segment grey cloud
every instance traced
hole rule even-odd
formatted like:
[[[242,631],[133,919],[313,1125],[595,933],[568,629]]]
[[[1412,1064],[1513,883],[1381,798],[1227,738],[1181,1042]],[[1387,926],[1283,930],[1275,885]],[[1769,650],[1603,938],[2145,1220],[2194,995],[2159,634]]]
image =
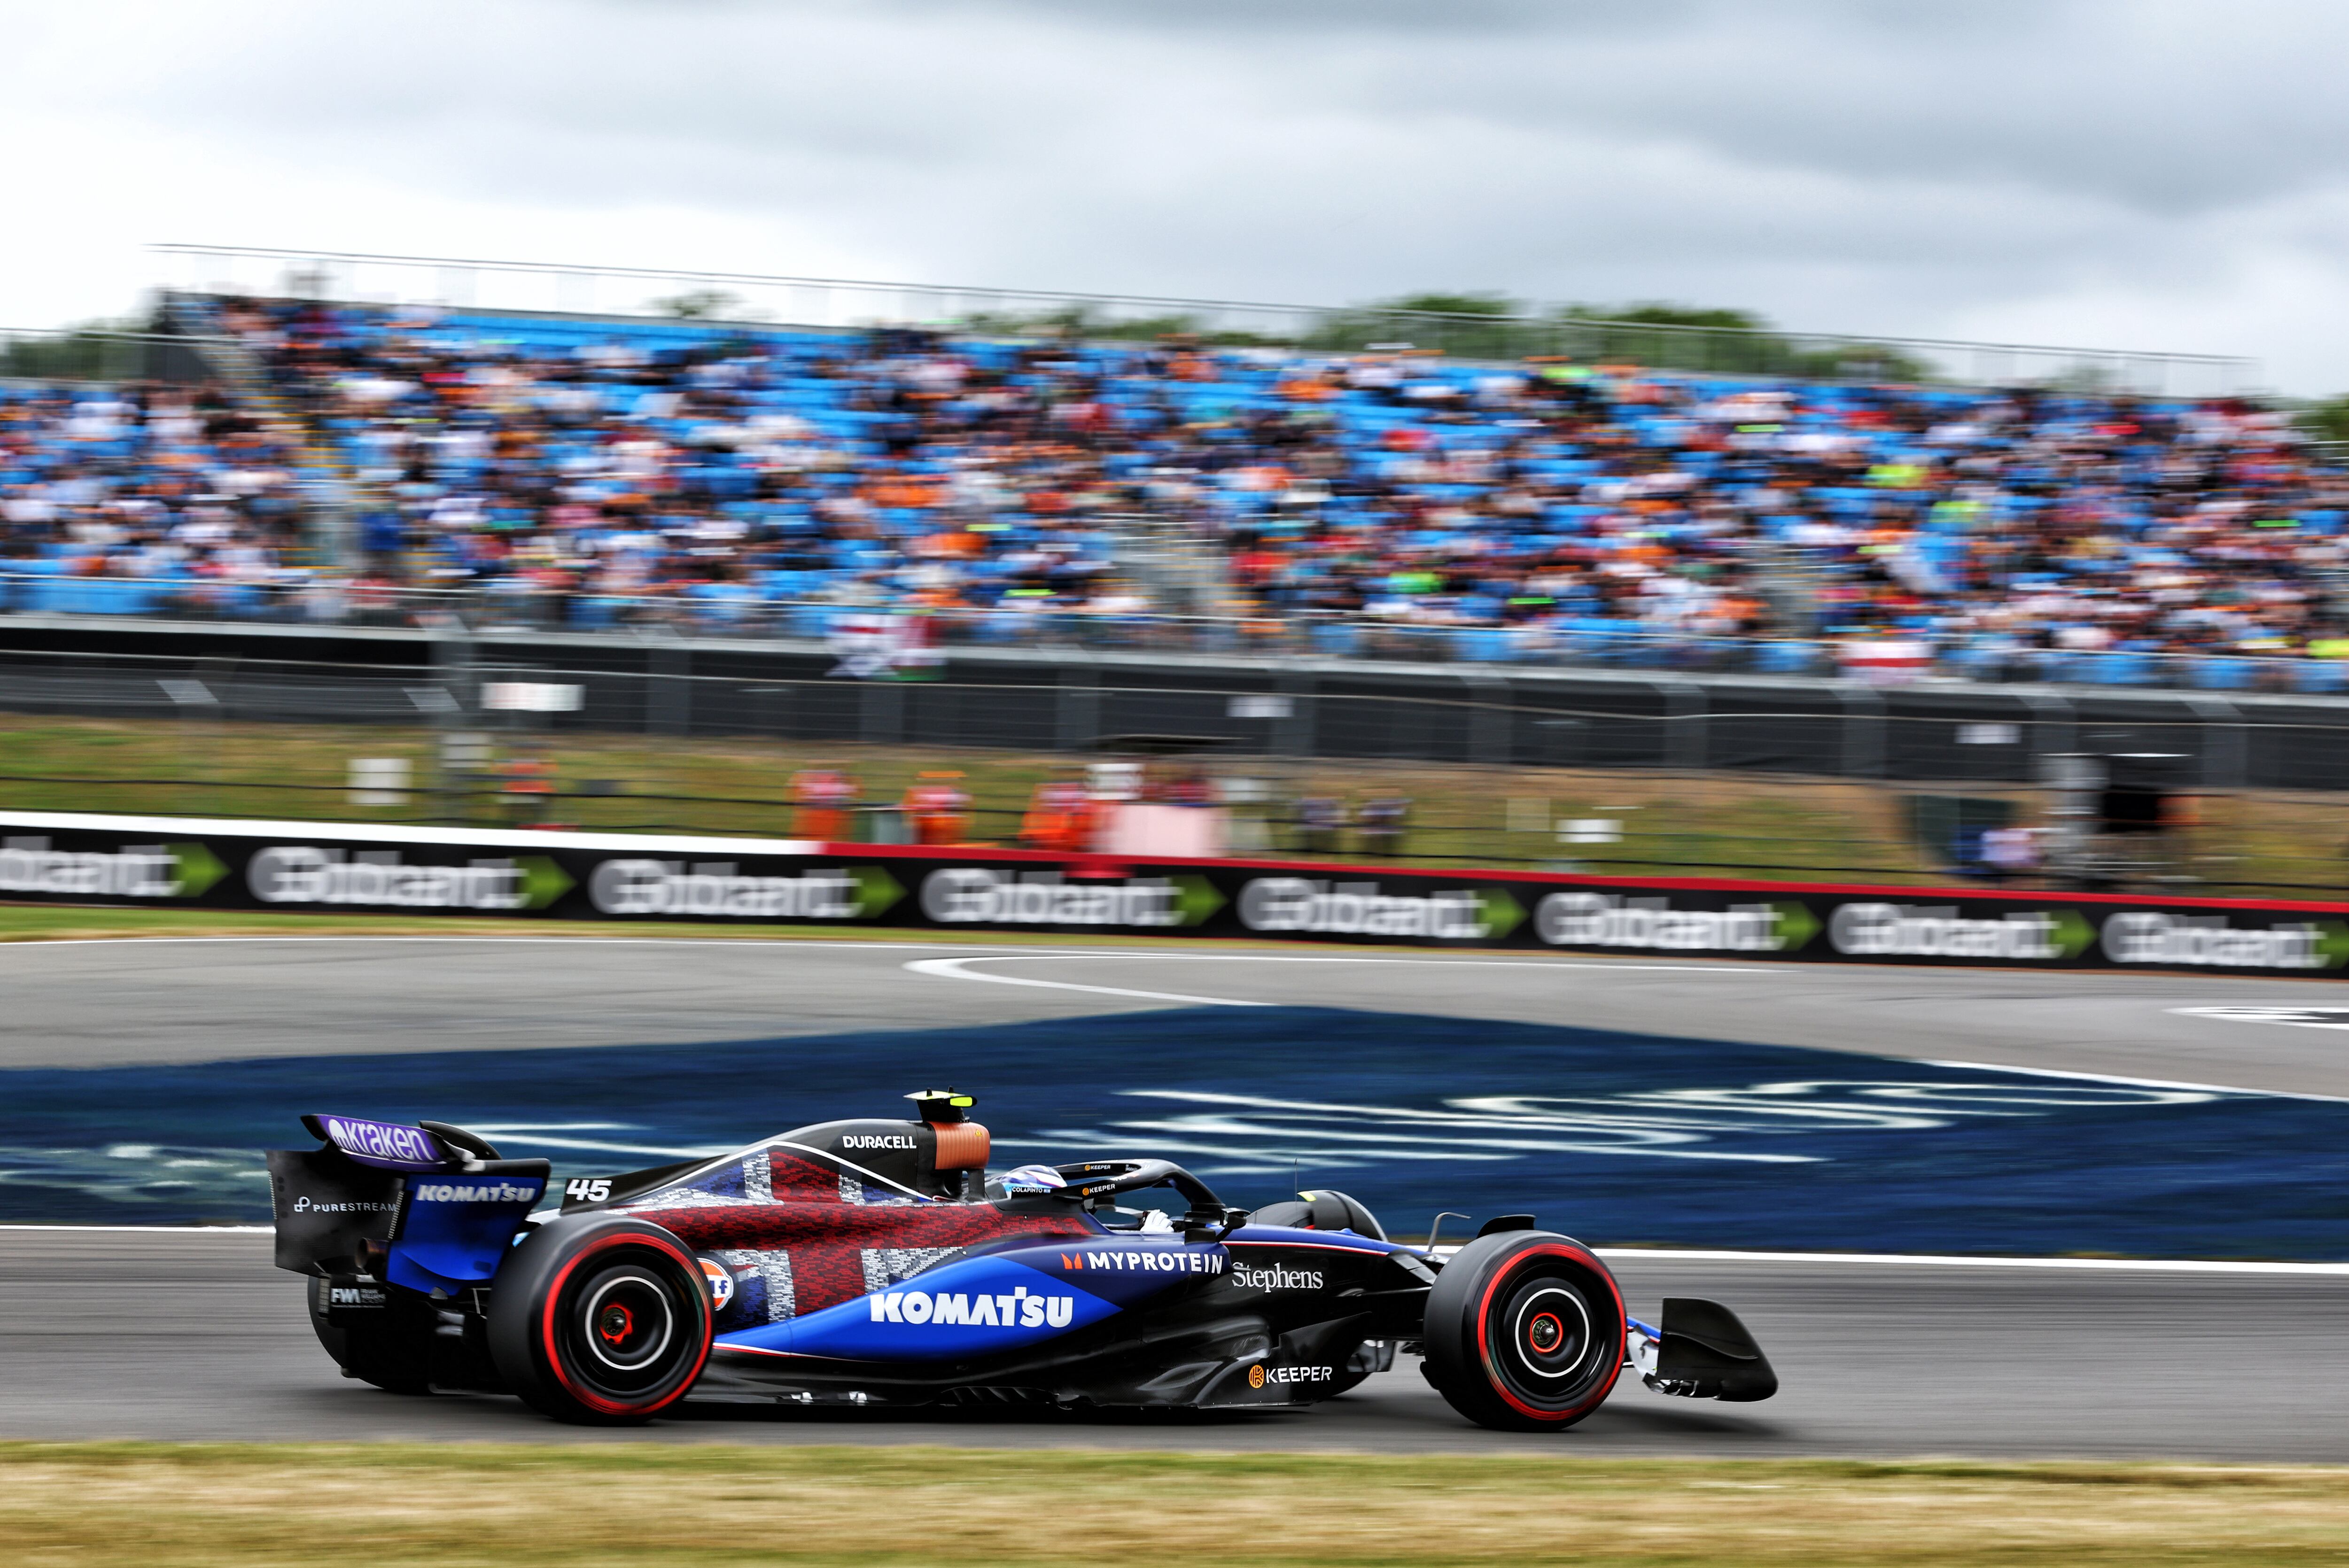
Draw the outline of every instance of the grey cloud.
[[[2349,237],[2349,114],[2328,78],[2349,37],[2349,10],[2258,0],[2220,10],[2168,0],[1985,0],[1942,7],[1831,0],[1575,5],[1528,0],[878,0],[859,5],[590,0],[329,7],[222,0],[223,23],[163,28],[168,48],[134,27],[54,25],[37,64],[0,62],[0,83],[217,148],[225,180],[273,166],[350,170],[386,186],[585,212],[664,208],[781,219],[837,252],[912,258],[906,269],[943,281],[1329,301],[1426,286],[1486,286],[1547,299],[1681,298],[1759,307],[1802,325],[1913,333],[2097,287],[2213,298],[2274,257],[2341,254]],[[707,257],[713,265],[795,270],[792,255]],[[386,229],[383,249],[465,249]]]

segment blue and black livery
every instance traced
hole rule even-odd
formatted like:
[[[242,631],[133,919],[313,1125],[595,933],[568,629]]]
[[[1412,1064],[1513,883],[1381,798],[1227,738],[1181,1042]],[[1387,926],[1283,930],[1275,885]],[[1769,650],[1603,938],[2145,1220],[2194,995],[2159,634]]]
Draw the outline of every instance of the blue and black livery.
[[[561,1419],[643,1421],[687,1399],[811,1406],[1290,1407],[1330,1398],[1410,1353],[1456,1410],[1489,1427],[1558,1430],[1598,1408],[1628,1363],[1661,1392],[1730,1399],[1767,1398],[1776,1377],[1733,1313],[1708,1301],[1668,1300],[1660,1329],[1630,1319],[1607,1265],[1579,1243],[1505,1216],[1456,1251],[1402,1246],[1355,1200],[1325,1191],[1247,1212],[1228,1206],[1198,1178],[1165,1160],[1096,1160],[988,1173],[988,1137],[954,1091],[921,1092],[913,1121],[850,1119],[802,1128],[721,1157],[565,1184],[559,1210],[547,1210],[547,1162],[504,1160],[481,1138],[448,1125],[307,1117],[321,1147],[271,1155],[280,1265],[307,1275],[320,1341],[351,1376],[406,1393],[449,1387],[510,1391]]]

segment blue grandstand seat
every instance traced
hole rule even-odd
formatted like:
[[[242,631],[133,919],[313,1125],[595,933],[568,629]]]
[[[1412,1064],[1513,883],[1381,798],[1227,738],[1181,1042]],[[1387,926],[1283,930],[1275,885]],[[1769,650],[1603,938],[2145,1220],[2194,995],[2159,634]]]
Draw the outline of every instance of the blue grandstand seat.
[[[2085,655],[2080,659],[2078,678],[2090,684],[2112,686],[2135,686],[2149,684],[2155,673],[2151,660],[2144,654],[2136,652],[2106,651]]]
[[[1795,675],[1808,673],[1819,660],[1822,651],[1820,645],[1807,641],[1773,640],[1761,643],[1755,650],[1754,667],[1763,673]]]
[[[2191,682],[2196,687],[2213,690],[2240,690],[2250,686],[2256,661],[2240,657],[2219,656],[2196,658],[2191,663]]]

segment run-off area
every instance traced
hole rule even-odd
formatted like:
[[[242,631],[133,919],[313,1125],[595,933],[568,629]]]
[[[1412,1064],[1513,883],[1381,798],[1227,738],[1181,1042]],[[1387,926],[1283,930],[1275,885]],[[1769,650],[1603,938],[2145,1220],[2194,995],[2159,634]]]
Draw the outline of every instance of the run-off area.
[[[305,1141],[295,1119],[305,1111],[456,1122],[485,1134],[509,1156],[549,1156],[559,1177],[614,1173],[726,1150],[792,1126],[841,1117],[906,1114],[901,1094],[946,1081],[977,1094],[1000,1164],[1149,1153],[1175,1159],[1243,1206],[1317,1186],[1352,1192],[1398,1234],[1424,1235],[1445,1209],[1481,1218],[1520,1212],[1599,1245],[1995,1254],[2323,1260],[2349,1257],[2349,1103],[2184,1085],[2137,1083],[1596,1028],[1294,1006],[1198,1006],[980,1026],[837,1033],[648,1046],[325,1055],[88,1069],[45,1068],[0,1072],[0,1221],[96,1222],[266,1222],[269,1198],[259,1151]]]

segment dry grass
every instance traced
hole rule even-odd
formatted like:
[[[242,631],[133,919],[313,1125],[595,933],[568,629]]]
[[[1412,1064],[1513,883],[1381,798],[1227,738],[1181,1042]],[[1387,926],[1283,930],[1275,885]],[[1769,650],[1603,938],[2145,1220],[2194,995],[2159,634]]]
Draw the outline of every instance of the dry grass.
[[[1681,775],[1630,769],[1512,769],[1400,763],[1296,763],[1233,759],[1217,771],[1254,773],[1280,801],[1309,791],[1360,800],[1392,790],[1413,799],[1412,863],[1539,866],[1616,874],[1720,874],[1780,880],[1947,881],[1946,870],[1910,840],[1903,797],[1924,788],[1736,774]],[[429,795],[437,737],[420,727],[182,724],[177,721],[0,717],[0,808],[367,821],[450,820],[453,803]],[[896,800],[919,771],[947,765],[963,770],[978,808],[974,837],[1009,844],[1035,785],[1071,766],[1070,758],[1020,751],[707,739],[667,741],[611,734],[564,734],[552,750],[564,790],[607,789],[563,800],[561,820],[584,828],[788,836],[793,820],[781,799],[795,770],[818,764],[847,768],[861,779],[867,800]],[[2349,887],[2349,856],[2336,800],[2247,792],[2203,802],[2206,826],[2179,842],[2173,870],[2202,879],[2208,892],[2267,884]],[[347,796],[348,764],[355,758],[405,758],[418,789],[398,807],[355,806]],[[1620,822],[1625,840],[1605,847],[1566,844],[1529,825],[1578,819]],[[1933,792],[2008,796],[2033,817],[2042,804],[2031,790],[1953,783]],[[1266,850],[1295,851],[1283,808],[1273,805]],[[497,821],[496,803],[480,799],[469,808],[475,821]]]
[[[1511,1563],[2028,1564],[2311,1563],[2349,1561],[2349,1471],[2319,1469],[2053,1464],[1620,1461],[1564,1459],[1205,1455],[661,1445],[522,1448],[464,1445],[303,1447],[0,1444],[0,1535],[19,1564],[431,1563],[436,1568],[618,1563]]]

